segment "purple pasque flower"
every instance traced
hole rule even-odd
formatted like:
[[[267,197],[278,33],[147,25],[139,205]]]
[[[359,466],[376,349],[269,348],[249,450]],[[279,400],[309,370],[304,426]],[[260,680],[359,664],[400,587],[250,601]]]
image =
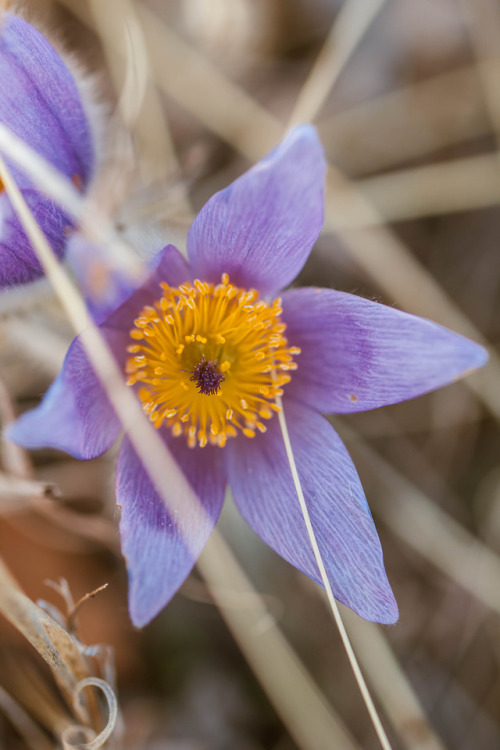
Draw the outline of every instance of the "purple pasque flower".
[[[78,189],[85,190],[91,178],[95,160],[93,138],[74,77],[59,55],[40,32],[24,20],[9,13],[0,11],[0,122],[75,183]],[[0,180],[0,289],[27,283],[41,276],[42,270]],[[13,164],[8,164],[13,175],[35,217],[60,259],[64,253],[70,221],[55,203],[33,186],[27,175]]]
[[[277,418],[275,396],[281,393],[296,463],[318,542],[335,596],[366,619],[390,624],[398,618],[397,608],[385,571],[380,543],[357,473],[341,440],[321,412],[349,413],[398,402],[447,384],[486,361],[484,348],[431,322],[358,297],[328,289],[298,288],[274,296],[300,272],[323,225],[325,159],[314,128],[305,125],[292,131],[275,150],[226,189],[212,197],[197,216],[188,235],[189,264],[172,245],[160,252],[150,278],[101,324],[101,330],[151,418],[204,507],[206,516],[181,532],[155,490],[126,437],[117,460],[116,499],[122,509],[120,532],[130,579],[130,614],[135,625],[144,625],[161,610],[186,578],[219,516],[227,482],[243,517],[261,538],[287,560],[315,580],[320,579],[299,506]],[[10,438],[27,447],[53,446],[87,460],[109,449],[121,428],[76,338],[69,351],[62,371],[37,409],[22,416],[10,431]]]

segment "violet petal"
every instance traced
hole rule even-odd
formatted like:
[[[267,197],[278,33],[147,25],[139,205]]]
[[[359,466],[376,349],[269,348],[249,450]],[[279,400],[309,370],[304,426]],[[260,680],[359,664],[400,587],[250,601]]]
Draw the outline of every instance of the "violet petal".
[[[398,610],[385,572],[380,542],[356,471],[344,445],[330,424],[320,415],[286,397],[284,405],[287,424],[302,487],[328,577],[335,597],[366,619],[383,623],[392,623],[397,620]],[[225,449],[228,478],[237,505],[244,518],[262,539],[293,565],[320,583],[320,578],[295,489],[278,420],[275,416],[268,424],[268,432],[251,440],[241,437],[229,441]]]
[[[192,273],[186,260],[173,245],[168,245],[158,252],[151,262],[151,272],[142,285],[121,303],[119,307],[106,318],[105,323],[106,327],[126,331],[132,328],[134,320],[146,305],[151,305],[162,297],[161,282],[165,282],[172,286],[178,286],[184,282],[192,280]]]
[[[82,459],[93,458],[108,450],[119,434],[121,426],[87,358],[78,336],[69,349],[62,369],[37,408],[22,415],[7,431],[7,437],[27,448],[51,447],[62,450]],[[153,260],[153,271],[146,281],[115,311],[108,317],[100,329],[110,346],[119,366],[123,372],[129,355],[126,347],[132,342],[128,335],[134,320],[144,305],[151,303],[161,295],[160,282],[165,280],[175,285],[187,280],[190,268],[174,246],[166,246]]]
[[[174,439],[168,431],[161,431],[166,443],[199,498],[205,512],[186,515],[182,498],[172,498],[174,505],[179,507],[179,512],[175,514],[175,521],[158,495],[129,442],[126,438],[118,459],[116,486],[117,503],[122,507],[120,529],[123,555],[126,559],[129,578],[129,609],[132,622],[139,627],[144,626],[159,613],[172,597],[188,575],[205,544],[219,516],[224,496],[225,479],[221,450],[210,446],[192,449],[188,448],[184,438]]]
[[[361,411],[395,403],[418,396],[452,382],[486,363],[487,353],[483,347],[428,320],[352,295],[328,289],[303,288],[286,292],[283,296],[283,319],[287,326],[286,335],[290,344],[302,348],[296,360],[298,367],[286,389],[286,394],[322,412],[343,413]]]
[[[0,79],[2,83],[0,101],[0,121],[66,176],[73,179],[84,189],[91,177],[95,160],[93,140],[78,90],[72,75],[62,59],[45,38],[32,26],[20,18],[4,12],[0,29]],[[29,281],[41,275],[41,269],[18,219],[13,215],[8,198],[4,193],[0,201],[0,288]],[[19,169],[9,163],[14,177],[56,253],[61,257],[67,240],[64,230],[69,223],[58,207],[41,193],[33,189],[28,177]]]
[[[7,438],[29,449],[49,447],[64,451],[80,459],[93,459],[109,449],[118,436],[121,426],[88,360],[78,336],[70,346],[60,373],[48,390],[38,407],[22,415],[7,431]],[[102,333],[122,366],[127,355],[126,350],[128,339],[124,333],[101,328]]]
[[[27,283],[43,275],[42,268],[37,258],[5,191],[0,190],[0,289]],[[70,226],[69,221],[55,205],[35,190],[28,189],[21,191],[36,221],[43,231],[56,254],[60,257],[63,253],[67,238],[66,232]]]
[[[288,285],[302,268],[321,229],[323,221],[325,158],[314,127],[305,125],[294,129],[278,147],[224,190],[215,194],[204,206],[194,221],[187,239],[188,255],[197,278],[218,283],[223,272],[228,273],[232,283],[244,287],[254,287],[264,294],[271,293]]]

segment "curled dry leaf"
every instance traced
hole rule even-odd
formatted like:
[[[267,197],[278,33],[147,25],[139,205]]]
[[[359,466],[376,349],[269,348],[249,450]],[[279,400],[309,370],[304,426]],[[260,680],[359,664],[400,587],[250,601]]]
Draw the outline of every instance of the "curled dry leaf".
[[[88,728],[84,727],[68,727],[63,733],[61,739],[64,750],[74,750],[76,747],[79,750],[97,750],[103,746],[110,737],[114,730],[118,719],[118,704],[115,693],[107,682],[94,676],[81,681],[77,686],[74,701],[76,710],[80,699],[80,693],[84,688],[93,686],[99,688],[103,693],[106,699],[108,707],[108,720],[106,725],[102,731],[96,736],[83,743],[79,741],[75,744],[76,734],[89,736]]]
[[[0,612],[32,645],[49,666],[62,695],[78,726],[65,727],[60,738],[66,748],[74,748],[75,732],[78,731],[79,741],[78,747],[82,746],[93,750],[102,746],[112,733],[116,723],[118,712],[118,704],[112,688],[106,681],[91,675],[86,655],[94,655],[94,650],[85,647],[63,627],[64,617],[58,621],[24,594],[0,558]],[[108,705],[108,719],[105,729],[96,734],[101,723],[101,714],[95,694],[89,688],[96,685],[104,694]],[[81,736],[85,736],[85,744],[81,742]],[[85,697],[81,695],[85,689]],[[107,673],[112,674],[108,668]]]

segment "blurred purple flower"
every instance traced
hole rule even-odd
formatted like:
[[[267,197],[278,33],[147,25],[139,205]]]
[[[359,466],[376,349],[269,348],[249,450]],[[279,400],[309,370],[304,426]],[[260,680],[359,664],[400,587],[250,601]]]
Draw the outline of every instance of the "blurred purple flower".
[[[0,12],[0,122],[75,183],[78,189],[85,189],[91,177],[95,160],[93,140],[75,80],[63,60],[44,37],[32,26],[17,16]],[[0,180],[0,289],[30,282],[42,275],[42,270]],[[9,163],[13,175],[35,217],[60,259],[64,253],[70,221],[55,203],[34,187],[30,180],[22,170]]]
[[[290,283],[303,266],[323,224],[325,158],[313,127],[303,126],[294,130],[273,152],[226,189],[212,197],[197,216],[188,235],[189,265],[172,245],[160,252],[150,278],[101,324],[101,330],[151,418],[202,503],[207,517],[182,530],[189,539],[189,546],[157,494],[126,437],[117,462],[116,499],[122,510],[120,529],[130,580],[130,613],[135,625],[144,625],[161,610],[186,578],[219,516],[227,482],[242,515],[259,536],[288,561],[318,582],[319,575],[298,503],[277,417],[275,395],[284,392],[284,407],[299,474],[334,595],[366,619],[392,624],[399,614],[385,571],[380,543],[357,473],[341,440],[321,412],[350,413],[409,399],[451,382],[486,361],[485,349],[431,322],[358,297],[328,289],[294,288],[272,302],[274,293]],[[120,426],[76,338],[69,351],[62,371],[38,408],[18,419],[9,436],[26,447],[52,446],[86,460],[104,453],[118,437]]]

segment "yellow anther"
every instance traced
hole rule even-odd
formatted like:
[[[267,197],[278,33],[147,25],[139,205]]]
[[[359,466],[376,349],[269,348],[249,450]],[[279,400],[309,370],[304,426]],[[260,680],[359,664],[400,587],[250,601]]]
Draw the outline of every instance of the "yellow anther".
[[[240,436],[252,438],[259,432],[267,431],[263,420],[269,420],[279,408],[273,399],[283,393],[282,387],[291,379],[289,373],[298,367],[292,358],[301,351],[298,347],[289,347],[285,335],[286,327],[281,318],[281,299],[269,304],[262,300],[255,289],[242,289],[230,283],[228,275],[224,273],[217,285],[198,279],[173,288],[162,282],[160,299],[140,311],[130,335],[132,340],[127,349],[130,356],[125,367],[129,385],[142,384],[139,394],[144,410],[156,427],[167,425],[176,437],[182,436],[190,447],[211,445],[224,446],[228,439]],[[221,380],[218,388],[213,387],[214,378]]]

